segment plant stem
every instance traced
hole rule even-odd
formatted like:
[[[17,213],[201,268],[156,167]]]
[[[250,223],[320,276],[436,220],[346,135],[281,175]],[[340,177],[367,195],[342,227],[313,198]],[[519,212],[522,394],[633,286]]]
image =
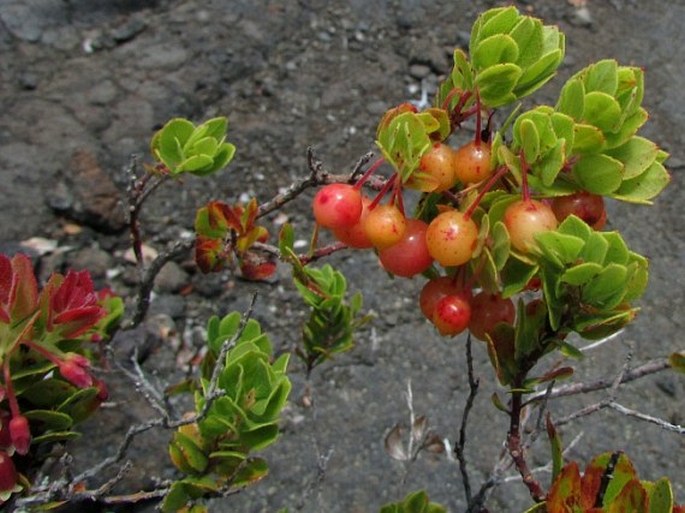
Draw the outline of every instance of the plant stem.
[[[526,373],[521,373],[514,381],[512,385],[513,389],[511,403],[510,424],[509,431],[507,435],[506,447],[524,483],[528,489],[531,496],[535,502],[540,502],[544,501],[546,495],[541,485],[533,476],[524,455],[524,451],[520,429],[521,427],[521,415],[523,408],[523,393],[517,390],[523,387]]]

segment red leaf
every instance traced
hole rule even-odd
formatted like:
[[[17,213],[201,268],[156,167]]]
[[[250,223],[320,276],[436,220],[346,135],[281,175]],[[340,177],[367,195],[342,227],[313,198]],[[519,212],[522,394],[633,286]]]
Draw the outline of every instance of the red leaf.
[[[645,489],[637,479],[633,479],[624,486],[618,496],[605,507],[607,513],[646,513],[648,510],[648,497]]]
[[[266,256],[253,252],[245,252],[242,256],[240,266],[242,277],[248,280],[255,281],[263,281],[273,276],[276,271],[277,265],[275,261]]]
[[[562,470],[550,489],[547,500],[547,513],[570,513],[581,512],[581,478],[579,468],[577,462],[569,462]]]
[[[224,266],[227,260],[224,250],[223,240],[197,235],[195,245],[195,259],[198,266],[203,273],[207,273],[220,271]]]
[[[51,276],[43,292],[47,297],[48,312],[47,331],[57,331],[66,338],[74,338],[84,333],[95,325],[101,319],[107,315],[107,311],[100,306],[98,295],[94,289],[92,280],[87,270],[77,272],[69,270],[65,278],[58,274]]]

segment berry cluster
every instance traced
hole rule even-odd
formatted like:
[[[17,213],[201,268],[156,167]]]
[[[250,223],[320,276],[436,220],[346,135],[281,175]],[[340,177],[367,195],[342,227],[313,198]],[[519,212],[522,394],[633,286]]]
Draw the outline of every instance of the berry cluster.
[[[511,197],[501,216],[512,250],[524,256],[536,254],[536,234],[555,229],[568,215],[575,215],[595,229],[602,229],[606,220],[603,197],[583,190],[549,199],[533,199],[524,175],[518,195],[512,193],[514,183],[506,166],[496,167],[491,154],[490,127],[480,131],[481,105],[470,111],[477,117],[476,138],[455,149],[443,140],[433,141],[422,153],[414,170],[403,180],[400,173],[393,174],[374,198],[364,195],[361,189],[370,172],[354,184],[338,183],[326,185],[317,192],[313,201],[313,214],[318,225],[329,230],[337,240],[351,248],[376,250],[383,269],[394,275],[409,278],[419,274],[429,277],[420,294],[419,303],[424,316],[433,323],[441,335],[454,336],[468,329],[477,339],[486,340],[499,323],[514,324],[516,308],[511,298],[504,297],[498,287],[480,283],[478,257],[483,247],[493,243],[486,229],[484,234],[478,221],[483,216],[482,201],[487,192],[500,192]],[[418,208],[415,217],[407,216],[404,210],[403,189],[418,189],[424,191],[423,204],[431,203],[431,208]],[[382,160],[369,168],[372,173],[381,165]],[[382,201],[389,194],[389,202]]]

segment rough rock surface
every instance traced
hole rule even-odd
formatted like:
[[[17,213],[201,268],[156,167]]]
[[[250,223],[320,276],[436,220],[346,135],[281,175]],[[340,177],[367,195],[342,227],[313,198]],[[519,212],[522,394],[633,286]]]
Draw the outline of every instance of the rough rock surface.
[[[233,201],[246,194],[266,199],[306,172],[306,148],[311,145],[329,169],[347,169],[370,148],[379,114],[397,102],[420,98],[422,85],[430,89],[448,68],[454,45],[465,46],[476,12],[502,2],[479,0],[304,1],[270,0],[0,0],[0,248],[15,252],[20,241],[39,235],[81,252],[43,258],[43,268],[72,261],[112,266],[95,274],[99,285],[110,284],[121,293],[129,292],[138,275],[124,257],[129,244],[117,195],[126,190],[131,154],[148,163],[147,146],[152,133],[171,117],[184,116],[199,121],[219,114],[230,117],[229,138],[239,150],[228,171],[205,180],[190,178],[163,186],[149,200],[143,213],[144,242],[159,251],[191,229],[195,209],[210,198]],[[434,431],[454,441],[467,390],[462,338],[444,342],[422,319],[416,304],[419,281],[389,280],[369,253],[335,256],[353,288],[365,293],[365,305],[377,315],[372,327],[360,333],[357,350],[317,369],[308,383],[295,362],[292,375],[294,387],[279,443],[266,452],[272,474],[256,487],[212,503],[212,511],[277,512],[374,513],[383,504],[419,487],[455,512],[464,510],[464,493],[456,465],[443,456],[425,457],[406,467],[388,458],[383,449],[383,434],[409,417],[403,393],[411,379],[417,414],[427,414]],[[588,1],[583,12],[560,0],[527,0],[516,5],[562,27],[567,35],[567,58],[559,76],[565,77],[594,60],[610,56],[647,69],[646,105],[652,115],[645,132],[672,153],[671,168],[677,176],[684,165],[685,109],[682,93],[685,70],[677,50],[685,46],[683,1]],[[207,277],[193,271],[187,254],[164,276],[146,326],[115,339],[117,357],[126,360],[137,345],[153,382],[161,388],[183,376],[182,357],[212,314],[245,309],[250,290],[261,294],[255,314],[281,351],[295,344],[303,310],[284,269],[276,283],[255,286],[238,281],[229,273]],[[652,209],[610,205],[610,225],[624,230],[629,242],[652,259],[652,282],[637,323],[580,365],[577,380],[615,375],[629,350],[637,363],[682,347],[684,273],[679,272],[685,254],[682,181],[677,178]],[[583,431],[583,438],[568,456],[584,459],[604,450],[626,449],[645,479],[670,475],[680,502],[685,501],[685,471],[680,463],[685,439],[605,411],[563,430],[566,443]],[[70,447],[76,469],[85,468],[111,453],[129,426],[155,415],[115,365],[101,376],[112,384],[111,404],[84,426],[85,436]],[[475,361],[482,385],[472,416],[468,453],[474,486],[478,487],[498,458],[506,424],[487,399],[496,388],[483,346],[476,346]],[[664,374],[623,388],[618,399],[627,405],[683,425],[685,393],[682,377]],[[164,448],[170,434],[154,430],[132,445],[133,472],[115,489],[120,494],[153,484],[153,479],[173,477]],[[529,502],[519,482],[498,486],[489,500],[490,511],[520,512]],[[310,226],[307,195],[286,209],[304,239]],[[551,412],[559,417],[603,396],[597,394],[552,403]],[[553,103],[559,82],[552,83],[536,99]],[[534,464],[545,465],[545,445],[534,447]],[[306,409],[299,400],[309,386],[315,405]]]

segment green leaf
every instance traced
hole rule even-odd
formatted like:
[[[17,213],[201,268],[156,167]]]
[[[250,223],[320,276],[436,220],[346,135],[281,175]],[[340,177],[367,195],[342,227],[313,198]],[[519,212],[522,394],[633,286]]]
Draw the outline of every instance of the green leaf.
[[[597,62],[587,67],[580,73],[584,75],[585,88],[587,92],[601,92],[612,96],[616,93],[618,86],[618,62],[612,59],[606,59]]]
[[[599,233],[593,231],[589,236],[583,249],[579,257],[584,262],[589,263],[604,264],[609,246],[609,244],[605,238]]]
[[[579,469],[576,462],[572,461],[564,466],[557,478],[550,489],[547,498],[547,510],[553,512],[568,512],[579,513],[582,511],[581,506],[581,478]]]
[[[517,45],[513,38],[505,34],[496,34],[480,41],[476,49],[471,53],[473,67],[477,70],[482,70],[497,64],[506,63],[515,63],[519,55],[519,50]]]
[[[609,502],[605,500],[605,511],[608,513],[648,513],[647,496],[645,489],[637,479],[628,482],[621,490],[618,496],[613,500]]]
[[[481,100],[483,104],[489,107],[497,107],[513,101],[516,97],[512,92],[522,74],[521,68],[515,64],[511,63],[505,63],[492,66],[480,72],[476,75],[475,84],[479,90]]]
[[[627,265],[630,259],[630,252],[625,242],[619,233],[614,231],[615,232],[602,232],[601,234],[608,244],[605,260],[606,263],[615,263],[623,265]]]
[[[454,65],[453,70],[451,75],[454,86],[465,91],[472,90],[473,88],[474,72],[470,62],[463,50],[456,48],[453,55]],[[458,100],[455,97],[455,102]]]
[[[491,233],[492,239],[492,246],[491,251],[496,270],[501,271],[509,258],[511,242],[505,226],[503,222],[499,221],[493,225]]]
[[[57,442],[62,442],[70,440],[74,440],[81,437],[81,433],[73,431],[52,431],[36,436],[32,438],[32,444],[37,444]]]
[[[557,231],[547,231],[536,234],[535,239],[537,241],[539,249],[544,253],[542,254],[560,267],[575,261],[583,248],[585,243],[581,238],[561,233]]]
[[[572,148],[573,146],[575,130],[575,123],[572,117],[559,112],[552,112],[550,116],[554,132],[558,139],[565,139],[567,147]]]
[[[621,109],[617,101],[611,95],[598,91],[586,93],[585,97],[583,114],[581,119],[583,122],[597,127],[604,132],[614,132],[619,128]]]
[[[649,513],[671,513],[673,508],[674,498],[670,482],[666,477],[663,477],[655,482],[649,491]]]
[[[213,158],[208,155],[201,154],[199,155],[194,155],[189,157],[184,160],[174,168],[172,170],[173,175],[186,171],[191,172],[197,172],[212,165],[213,163]]]
[[[528,16],[521,16],[509,35],[515,42],[518,48],[518,59],[516,63],[523,68],[530,66],[542,56],[543,50],[543,33],[542,22],[538,19]]]
[[[519,125],[519,138],[520,138],[526,162],[531,163],[536,161],[540,153],[540,137],[534,122],[529,119],[523,119]]]
[[[605,145],[605,136],[599,128],[588,124],[576,123],[574,131],[574,141],[572,149],[572,153],[581,155],[598,153]]]
[[[640,107],[636,112],[625,119],[619,130],[613,133],[605,133],[606,143],[606,148],[613,148],[621,145],[627,142],[630,138],[634,136],[638,130],[647,120],[649,116],[646,110]]]
[[[584,109],[585,88],[583,82],[577,78],[572,78],[566,82],[561,91],[559,99],[555,108],[561,113],[567,115],[576,120],[581,120]]]
[[[581,297],[582,301],[597,307],[608,310],[620,304],[625,294],[625,282],[627,274],[627,268],[622,265],[612,263],[608,265],[589,282],[583,287]]]
[[[232,481],[232,486],[237,487],[241,487],[256,483],[265,477],[269,471],[266,460],[259,458],[252,458],[245,464],[241,466],[239,471],[234,477]]]
[[[474,41],[481,41],[496,34],[507,34],[514,28],[520,16],[518,10],[513,6],[503,8],[491,9],[480,15],[474,24],[472,31],[472,38],[470,46],[470,53],[473,54],[475,48]]]
[[[64,401],[76,391],[76,388],[63,380],[55,378],[48,378],[35,383],[21,393],[21,395],[35,406],[49,408]]]
[[[603,154],[585,155],[574,165],[573,170],[574,175],[580,186],[587,191],[601,195],[607,195],[613,193],[621,186],[622,180],[623,164],[619,161]]]
[[[183,153],[182,149],[188,139],[189,139],[195,128],[192,122],[185,119],[179,118],[174,118],[166,123],[155,135],[152,141],[151,148],[153,155],[171,169],[183,160]]]
[[[23,413],[32,423],[41,423],[41,430],[57,430],[62,431],[68,429],[73,425],[73,419],[68,415],[60,412],[49,410],[30,410]]]
[[[201,473],[206,469],[209,461],[207,456],[197,444],[190,437],[179,431],[175,431],[171,443],[169,444],[179,451],[184,463],[190,467],[194,472]]]
[[[563,46],[564,38],[563,34],[559,33],[560,47],[546,54],[522,73],[514,91],[517,98],[520,98],[529,94],[541,87],[552,78],[563,59],[564,53]]]
[[[588,240],[594,231],[583,221],[578,217],[574,215],[570,215],[561,222],[557,229],[558,232],[563,234],[575,236],[585,241]]]
[[[596,263],[586,262],[567,269],[561,276],[561,281],[574,286],[580,286],[587,283],[602,271],[602,266]]]
[[[618,189],[612,195],[614,198],[631,203],[650,204],[652,199],[659,194],[669,184],[671,177],[669,173],[663,165],[655,161],[648,169],[638,176],[628,180],[624,180]]]
[[[639,176],[653,164],[656,159],[659,149],[655,143],[643,137],[634,136],[624,144],[605,152],[610,156],[624,163],[624,168],[623,179],[626,180]]]
[[[228,119],[225,117],[216,117],[206,121],[200,126],[204,128],[205,132],[205,137],[213,138],[219,140],[223,139],[226,135],[228,127]]]
[[[502,294],[505,298],[510,297],[525,289],[530,280],[537,274],[539,267],[536,265],[530,265],[517,258],[509,258],[507,263],[501,271],[502,280],[504,284]]]
[[[539,162],[535,168],[539,170],[543,185],[549,187],[553,185],[559,173],[564,165],[566,157],[566,143],[565,139],[559,139],[555,147],[548,151]]]

